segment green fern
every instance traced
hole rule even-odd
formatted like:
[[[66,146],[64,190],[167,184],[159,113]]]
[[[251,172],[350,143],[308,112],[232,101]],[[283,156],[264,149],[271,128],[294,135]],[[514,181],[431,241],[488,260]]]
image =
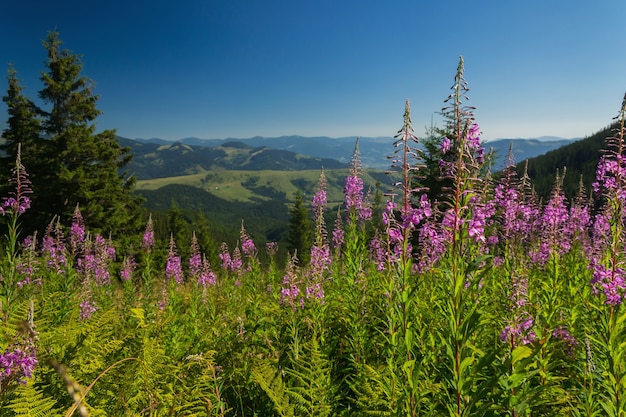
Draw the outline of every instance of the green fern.
[[[317,335],[313,334],[311,339],[303,344],[302,350],[297,358],[292,359],[293,367],[285,371],[288,376],[288,388],[287,392],[294,402],[299,414],[320,417],[332,415],[332,405],[336,402],[335,387],[332,380],[330,362],[320,349]]]
[[[215,351],[210,351],[203,354],[190,355],[184,359],[178,392],[181,404],[175,407],[176,415],[195,416],[213,415],[224,416],[229,411],[221,395],[222,385],[217,374],[217,367],[214,360]]]
[[[275,372],[274,368],[267,362],[260,362],[253,367],[252,374],[252,378],[268,396],[272,402],[274,409],[278,412],[280,416],[285,417],[294,416],[294,407],[290,402],[290,398],[288,394],[281,375],[281,372]]]
[[[56,408],[56,402],[53,398],[46,397],[34,386],[31,379],[26,385],[20,385],[15,391],[12,399],[7,407],[13,412],[15,417],[53,417],[60,416],[60,411]]]

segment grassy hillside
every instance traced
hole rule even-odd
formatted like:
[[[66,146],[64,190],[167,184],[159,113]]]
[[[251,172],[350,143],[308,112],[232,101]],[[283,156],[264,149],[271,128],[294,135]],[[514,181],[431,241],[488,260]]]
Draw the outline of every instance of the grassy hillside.
[[[137,181],[137,191],[157,190],[163,187],[175,184],[199,188],[227,201],[249,203],[277,200],[286,202],[291,200],[295,192],[299,190],[303,192],[305,199],[312,196],[320,175],[320,170],[283,171],[270,170],[256,171],[248,171],[219,170],[195,174]],[[345,179],[348,174],[348,169],[340,169],[336,170],[325,170],[328,183],[328,200],[330,205],[343,201],[343,187]],[[383,185],[383,192],[387,189],[391,181],[384,173],[377,171],[365,171],[363,177],[365,186],[374,189],[379,179]]]

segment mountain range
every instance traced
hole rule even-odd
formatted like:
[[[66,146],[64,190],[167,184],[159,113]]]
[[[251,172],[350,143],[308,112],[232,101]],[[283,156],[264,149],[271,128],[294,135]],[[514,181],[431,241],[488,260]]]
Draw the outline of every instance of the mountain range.
[[[266,169],[289,170],[316,169],[323,167],[330,169],[346,167],[352,158],[357,137],[332,138],[328,137],[306,137],[294,135],[293,136],[265,137],[214,139],[184,138],[175,142],[156,138],[150,139],[133,139],[119,138],[122,146],[129,146],[135,156],[129,169],[140,179],[185,175],[213,169],[248,170],[261,170]],[[494,170],[502,168],[511,145],[516,162],[532,158],[578,140],[553,137],[542,137],[534,139],[500,139],[484,143],[487,149],[493,148],[496,156]],[[390,137],[359,137],[359,148],[362,165],[367,168],[384,170],[389,168],[388,156],[392,154],[395,139]]]

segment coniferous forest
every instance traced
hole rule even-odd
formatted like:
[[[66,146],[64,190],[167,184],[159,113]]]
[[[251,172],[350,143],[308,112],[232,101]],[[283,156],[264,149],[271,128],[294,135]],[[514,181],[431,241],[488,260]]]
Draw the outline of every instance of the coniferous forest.
[[[445,125],[429,133],[424,149],[413,130],[408,99],[390,150],[394,187],[389,193],[366,193],[357,142],[343,186],[343,201],[338,209],[329,209],[327,174],[321,169],[314,195],[309,200],[298,194],[288,213],[288,256],[280,258],[278,242],[253,240],[248,218],[232,226],[239,230],[235,243],[218,239],[227,233],[201,217],[190,231],[177,206],[166,213],[149,213],[134,192],[134,179],[123,170],[132,156],[115,140],[115,131],[96,132],[97,99],[76,55],[62,48],[58,34],[52,32],[44,44],[47,54],[39,97],[45,108],[24,96],[16,69],[9,69],[7,94],[3,98],[9,112],[2,168],[6,182],[0,205],[3,233],[0,278],[0,416],[532,416],[625,416],[626,412],[626,234],[626,98],[618,110],[614,124],[594,137],[602,154],[592,168],[571,156],[564,159],[580,171],[573,186],[559,159],[551,172],[540,171],[537,184],[530,175],[543,164],[516,166],[513,154],[503,170],[493,173],[469,99],[463,59],[451,76],[453,82],[442,111]],[[591,168],[594,178],[583,177]]]

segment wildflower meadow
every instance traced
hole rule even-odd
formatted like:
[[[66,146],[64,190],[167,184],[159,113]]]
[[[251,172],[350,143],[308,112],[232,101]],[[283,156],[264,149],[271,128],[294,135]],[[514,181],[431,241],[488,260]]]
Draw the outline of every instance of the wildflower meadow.
[[[194,235],[189,243],[170,238],[166,258],[155,256],[154,220],[150,216],[135,248],[123,247],[112,237],[91,232],[77,206],[70,226],[54,219],[45,230],[23,237],[21,217],[30,207],[31,186],[26,167],[16,159],[11,194],[3,197],[0,210],[7,226],[0,268],[0,416],[584,416],[626,416],[626,243],[626,98],[619,112],[615,132],[607,140],[592,190],[581,189],[577,198],[567,199],[560,186],[564,172],[555,172],[553,192],[545,202],[536,196],[528,176],[516,173],[513,154],[505,167],[491,167],[467,93],[461,60],[444,110],[447,135],[440,140],[438,173],[443,192],[434,197],[421,181],[426,172],[407,100],[402,125],[390,150],[390,165],[397,182],[384,201],[382,210],[373,210],[372,197],[364,187],[357,143],[344,189],[345,198],[332,227],[327,227],[328,207],[324,170],[312,199],[313,235],[306,264],[293,252],[286,262],[278,261],[276,243],[258,244],[249,235],[243,218],[238,245],[221,244],[218,264],[211,264]]]

